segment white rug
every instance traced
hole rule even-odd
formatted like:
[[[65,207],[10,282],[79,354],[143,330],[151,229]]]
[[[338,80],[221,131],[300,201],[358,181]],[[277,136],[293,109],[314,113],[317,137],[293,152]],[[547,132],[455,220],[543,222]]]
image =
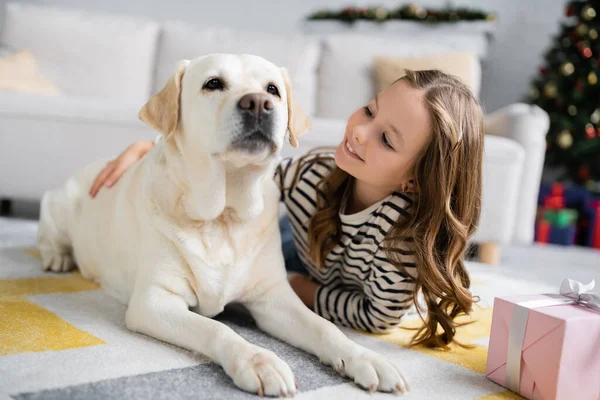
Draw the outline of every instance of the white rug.
[[[77,274],[56,275],[41,272],[39,256],[34,246],[37,225],[33,222],[0,218],[0,399],[188,399],[248,399],[257,397],[236,389],[219,367],[203,357],[145,336],[129,332],[124,325],[125,308],[92,284],[84,280]],[[536,277],[538,272],[528,274],[514,273],[507,267],[470,263],[469,268],[473,281],[473,291],[483,299],[473,317],[478,321],[459,330],[459,340],[476,345],[474,349],[468,350],[456,347],[448,352],[405,347],[413,332],[402,329],[393,334],[377,337],[343,329],[352,339],[397,361],[403,366],[412,389],[407,399],[509,399],[518,397],[486,379],[484,374],[493,298],[500,295],[556,292],[561,281],[541,283]],[[272,350],[289,363],[300,384],[298,399],[392,399],[392,394],[366,393],[318,362],[316,358],[261,333],[248,321],[236,314],[226,313],[221,319],[250,341]],[[406,320],[407,327],[418,321]],[[568,264],[563,270],[568,274]]]

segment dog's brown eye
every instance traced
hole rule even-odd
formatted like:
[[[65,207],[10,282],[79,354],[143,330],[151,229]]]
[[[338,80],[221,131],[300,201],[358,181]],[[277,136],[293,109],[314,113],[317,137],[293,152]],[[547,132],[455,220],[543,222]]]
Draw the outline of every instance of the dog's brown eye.
[[[210,91],[217,90],[223,90],[225,86],[223,80],[219,78],[213,78],[209,80],[204,84],[203,89],[212,90]]]
[[[269,84],[267,88],[267,92],[279,97],[280,97],[280,95],[278,89],[275,85],[271,84]]]

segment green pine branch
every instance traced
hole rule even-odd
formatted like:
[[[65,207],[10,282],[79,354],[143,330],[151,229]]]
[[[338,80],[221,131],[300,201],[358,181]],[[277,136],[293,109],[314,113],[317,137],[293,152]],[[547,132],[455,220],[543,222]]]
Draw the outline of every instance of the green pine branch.
[[[347,23],[351,23],[362,20],[378,22],[383,22],[393,20],[403,20],[416,21],[426,23],[434,23],[468,21],[495,21],[495,15],[478,9],[462,7],[456,8],[425,8],[412,4],[409,4],[393,9],[381,7],[349,7],[339,10],[319,10],[307,16],[307,19],[315,21],[322,20],[333,20]]]

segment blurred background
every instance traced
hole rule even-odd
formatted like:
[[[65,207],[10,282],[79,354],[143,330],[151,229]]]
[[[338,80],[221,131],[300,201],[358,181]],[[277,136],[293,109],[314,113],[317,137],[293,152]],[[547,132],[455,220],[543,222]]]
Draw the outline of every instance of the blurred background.
[[[0,1],[0,214],[36,220],[42,193],[63,183],[75,170],[95,159],[114,157],[135,140],[152,140],[157,134],[138,120],[137,113],[146,100],[166,83],[178,60],[215,52],[250,53],[259,55],[289,69],[297,102],[312,116],[313,128],[296,151],[285,149],[283,156],[294,155],[320,145],[337,145],[348,116],[376,93],[402,75],[404,69],[441,69],[462,79],[480,100],[486,112],[483,211],[474,243],[482,246],[489,262],[499,262],[501,246],[529,246],[536,243],[600,248],[600,39],[600,1],[531,0],[398,2],[389,0],[348,2],[344,0],[266,1],[107,0],[102,2],[82,0]]]
[[[516,399],[516,395],[487,381],[485,374],[488,343],[495,358],[502,354],[489,338],[492,327],[491,299],[510,294],[557,293],[565,277],[587,283],[600,277],[600,0],[421,0],[409,1],[377,0],[0,0],[0,372],[0,398],[206,398],[245,398],[214,363],[125,330],[125,307],[104,296],[97,286],[75,274],[59,275],[42,271],[37,242],[40,200],[45,192],[61,186],[82,167],[96,160],[110,161],[135,141],[156,139],[158,133],[138,119],[138,111],[172,76],[179,61],[217,52],[257,54],[289,70],[294,100],[309,114],[313,125],[296,150],[286,144],[282,157],[300,155],[315,147],[340,145],[348,117],[408,70],[438,69],[462,79],[485,109],[482,208],[478,227],[469,244],[466,264],[474,293],[482,299],[456,337],[461,343],[474,345],[472,351],[453,346],[453,352],[436,352],[417,346],[403,359],[411,330],[378,337],[362,337],[357,340],[405,364],[416,398]],[[560,311],[571,328],[556,329],[527,350],[527,368],[520,371],[530,382],[540,370],[544,377],[560,375],[552,369],[561,365],[560,385],[548,390],[593,390],[594,379],[576,386],[565,371],[599,371],[583,363],[596,361],[600,342],[590,329],[597,319],[579,317],[583,311],[579,304]],[[250,341],[280,353],[298,375],[302,399],[360,398],[352,384],[334,380],[328,368],[253,332],[251,325],[230,324]],[[557,323],[538,315],[529,319],[527,338],[538,336]],[[576,324],[586,324],[589,339],[561,334],[575,331]],[[495,338],[502,338],[504,325],[493,313]],[[549,350],[565,349],[588,357],[561,357]],[[539,391],[550,381],[520,386]],[[503,367],[493,368],[491,379],[502,375]],[[369,279],[382,274],[373,269]]]
[[[493,43],[490,48],[487,69],[482,81],[482,100],[487,110],[492,111],[518,100],[525,94],[531,78],[536,74],[543,52],[550,42],[551,36],[559,32],[559,22],[564,16],[565,0],[505,0],[501,1],[485,0],[452,1],[436,0],[413,2],[421,7],[471,7],[494,13],[497,17]],[[152,0],[114,0],[100,1],[78,0],[39,0],[35,1],[18,1],[23,3],[64,7],[147,17],[161,21],[177,19],[199,26],[221,25],[247,31],[290,34],[302,32],[306,17],[313,12],[325,9],[340,10],[347,6],[396,8],[406,2],[385,0],[377,1],[313,0],[294,1],[256,0],[251,2],[240,0],[200,1],[172,0],[168,1]],[[0,18],[3,18],[6,0],[0,0]]]

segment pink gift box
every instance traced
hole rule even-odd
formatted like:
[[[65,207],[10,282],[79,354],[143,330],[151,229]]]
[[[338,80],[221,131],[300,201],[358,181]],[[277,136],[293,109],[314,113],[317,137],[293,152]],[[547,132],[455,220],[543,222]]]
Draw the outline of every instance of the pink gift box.
[[[532,296],[514,296],[495,299],[487,363],[486,374],[489,379],[520,394],[529,399],[539,399],[600,400],[600,313],[580,305],[572,304],[529,308],[517,307],[517,303],[530,302],[536,300],[546,301],[552,298],[543,294]],[[517,318],[528,314],[524,327],[524,334],[521,347],[511,347],[516,363],[506,362],[509,357],[509,340],[511,325],[514,325],[515,310],[517,310]],[[511,336],[515,337],[515,327]]]

